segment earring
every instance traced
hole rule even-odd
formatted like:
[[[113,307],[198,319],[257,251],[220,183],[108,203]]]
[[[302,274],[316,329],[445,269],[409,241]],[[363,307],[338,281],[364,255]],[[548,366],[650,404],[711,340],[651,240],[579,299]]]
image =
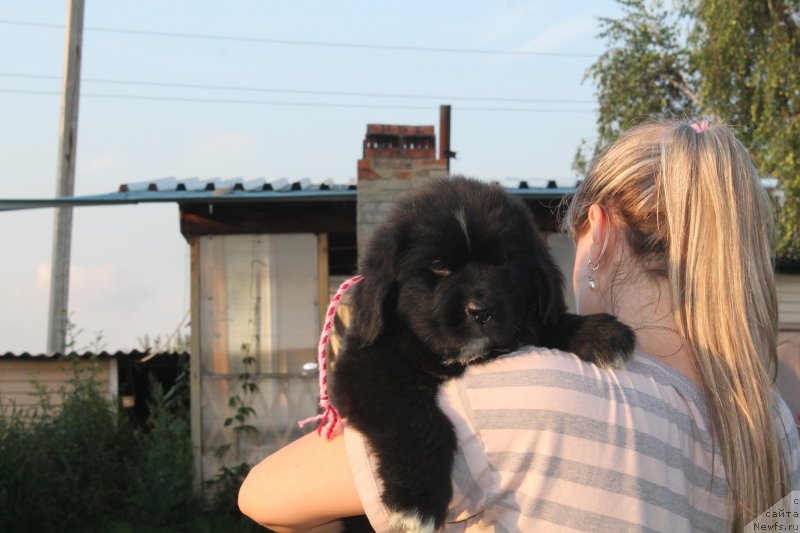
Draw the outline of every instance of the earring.
[[[603,244],[600,252],[597,258],[597,264],[593,265],[591,259],[587,259],[588,275],[588,284],[590,289],[593,290],[596,288],[596,281],[593,274],[599,269],[599,265],[606,250],[609,238],[610,231],[607,227]],[[601,208],[607,219],[608,219],[608,215],[604,207],[601,204]]]
[[[593,290],[596,288],[596,282],[592,274],[599,268],[599,264],[592,266],[592,262],[590,258],[587,262],[588,270],[589,270],[588,277],[588,284],[590,289]]]

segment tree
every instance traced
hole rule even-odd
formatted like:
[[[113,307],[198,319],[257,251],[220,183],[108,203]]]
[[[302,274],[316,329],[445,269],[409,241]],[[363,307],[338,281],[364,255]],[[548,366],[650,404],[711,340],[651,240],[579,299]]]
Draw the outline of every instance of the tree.
[[[585,140],[576,155],[573,167],[581,176],[587,170],[588,160],[627,129],[653,116],[693,114],[700,110],[690,52],[678,29],[686,14],[685,10],[673,14],[665,10],[661,1],[633,0],[618,0],[625,14],[621,19],[600,18],[601,31],[599,36],[608,42],[609,47],[587,71],[584,80],[591,79],[597,88],[599,110],[597,122],[598,135],[589,158],[585,153]]]
[[[800,0],[678,0],[677,8],[670,13],[659,0],[619,0],[625,15],[619,19],[601,18],[601,36],[611,45],[588,70],[586,77],[595,83],[599,102],[598,137],[593,149],[595,154],[624,130],[649,117],[666,114],[678,116],[721,118],[736,128],[743,143],[748,147],[762,176],[778,178],[778,238],[777,255],[783,259],[800,260],[800,35]],[[585,173],[587,157],[580,147],[573,166],[578,172]]]

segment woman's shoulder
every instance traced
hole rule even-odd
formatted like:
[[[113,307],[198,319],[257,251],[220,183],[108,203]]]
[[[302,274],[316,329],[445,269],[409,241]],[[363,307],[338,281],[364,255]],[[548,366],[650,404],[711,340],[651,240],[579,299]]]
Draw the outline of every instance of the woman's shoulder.
[[[593,383],[603,383],[624,389],[629,388],[653,394],[669,391],[674,391],[684,397],[684,401],[703,404],[703,398],[698,387],[685,376],[656,358],[640,352],[636,353],[628,365],[622,368],[602,367],[580,359],[574,354],[554,349],[539,347],[527,347],[490,361],[470,367],[462,378],[463,387],[476,388],[495,386],[529,386],[538,384],[556,387],[577,383],[582,388]]]
[[[705,403],[699,390],[688,378],[654,358],[642,353],[636,353],[632,361],[624,368],[602,368],[580,359],[576,355],[557,350],[537,347],[529,347],[483,364],[473,366],[460,378],[447,383],[443,389],[443,394],[466,406],[469,412],[480,422],[484,413],[496,420],[499,414],[519,416],[526,411],[540,416],[549,412],[604,421],[619,420],[621,415],[628,421],[657,419],[687,425],[705,427],[706,415]]]
[[[467,386],[485,386],[489,383],[506,384],[515,384],[528,383],[525,378],[530,378],[534,373],[539,373],[539,381],[546,377],[555,378],[559,376],[564,377],[568,375],[584,376],[588,379],[604,379],[609,378],[614,369],[602,368],[580,359],[575,354],[555,349],[533,346],[527,346],[516,351],[482,363],[473,365],[468,368],[462,379]]]

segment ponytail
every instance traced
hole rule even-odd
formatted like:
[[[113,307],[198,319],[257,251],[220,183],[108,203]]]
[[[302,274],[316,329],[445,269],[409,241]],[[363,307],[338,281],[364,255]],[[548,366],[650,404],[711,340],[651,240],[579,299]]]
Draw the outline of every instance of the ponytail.
[[[770,205],[756,172],[744,148],[727,128],[715,126],[699,134],[684,126],[675,129],[668,142],[663,143],[661,189],[669,246],[668,274],[677,324],[699,376],[707,405],[712,433],[720,447],[734,509],[733,531],[739,531],[760,512],[768,508],[785,495],[788,484],[772,412],[773,388],[768,368],[777,364],[776,342],[778,317],[771,248],[771,222]]]
[[[671,120],[645,124],[629,131],[597,158],[569,207],[566,222],[574,238],[585,230],[588,209],[594,202],[611,206],[623,222],[627,243],[646,273],[668,278],[675,322],[697,373],[706,402],[712,438],[719,448],[729,487],[733,531],[739,531],[758,514],[785,496],[789,489],[785,461],[772,413],[774,394],[768,369],[777,365],[777,309],[772,252],[772,207],[746,150],[727,127],[717,124],[697,129]]]

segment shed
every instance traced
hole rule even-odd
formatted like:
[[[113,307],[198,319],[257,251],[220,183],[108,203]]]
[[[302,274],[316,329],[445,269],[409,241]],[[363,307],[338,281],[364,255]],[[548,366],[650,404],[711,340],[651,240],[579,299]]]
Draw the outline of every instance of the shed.
[[[69,356],[21,353],[23,354],[5,353],[0,356],[0,415],[8,415],[11,410],[28,412],[39,405],[45,395],[49,403],[56,407],[62,404],[62,391],[67,389],[76,369],[86,369],[95,366],[94,377],[109,398],[118,396],[119,387],[117,354],[76,354]]]
[[[69,390],[71,380],[77,373],[91,369],[92,376],[109,399],[120,399],[124,407],[132,409],[135,417],[142,421],[146,415],[145,402],[149,385],[147,374],[153,374],[167,390],[172,384],[189,355],[185,353],[153,353],[134,350],[111,352],[73,352],[65,354],[37,354],[8,352],[0,354],[0,416],[8,415],[14,410],[27,412],[41,404],[44,396],[49,404],[57,408],[63,403],[63,391]]]

